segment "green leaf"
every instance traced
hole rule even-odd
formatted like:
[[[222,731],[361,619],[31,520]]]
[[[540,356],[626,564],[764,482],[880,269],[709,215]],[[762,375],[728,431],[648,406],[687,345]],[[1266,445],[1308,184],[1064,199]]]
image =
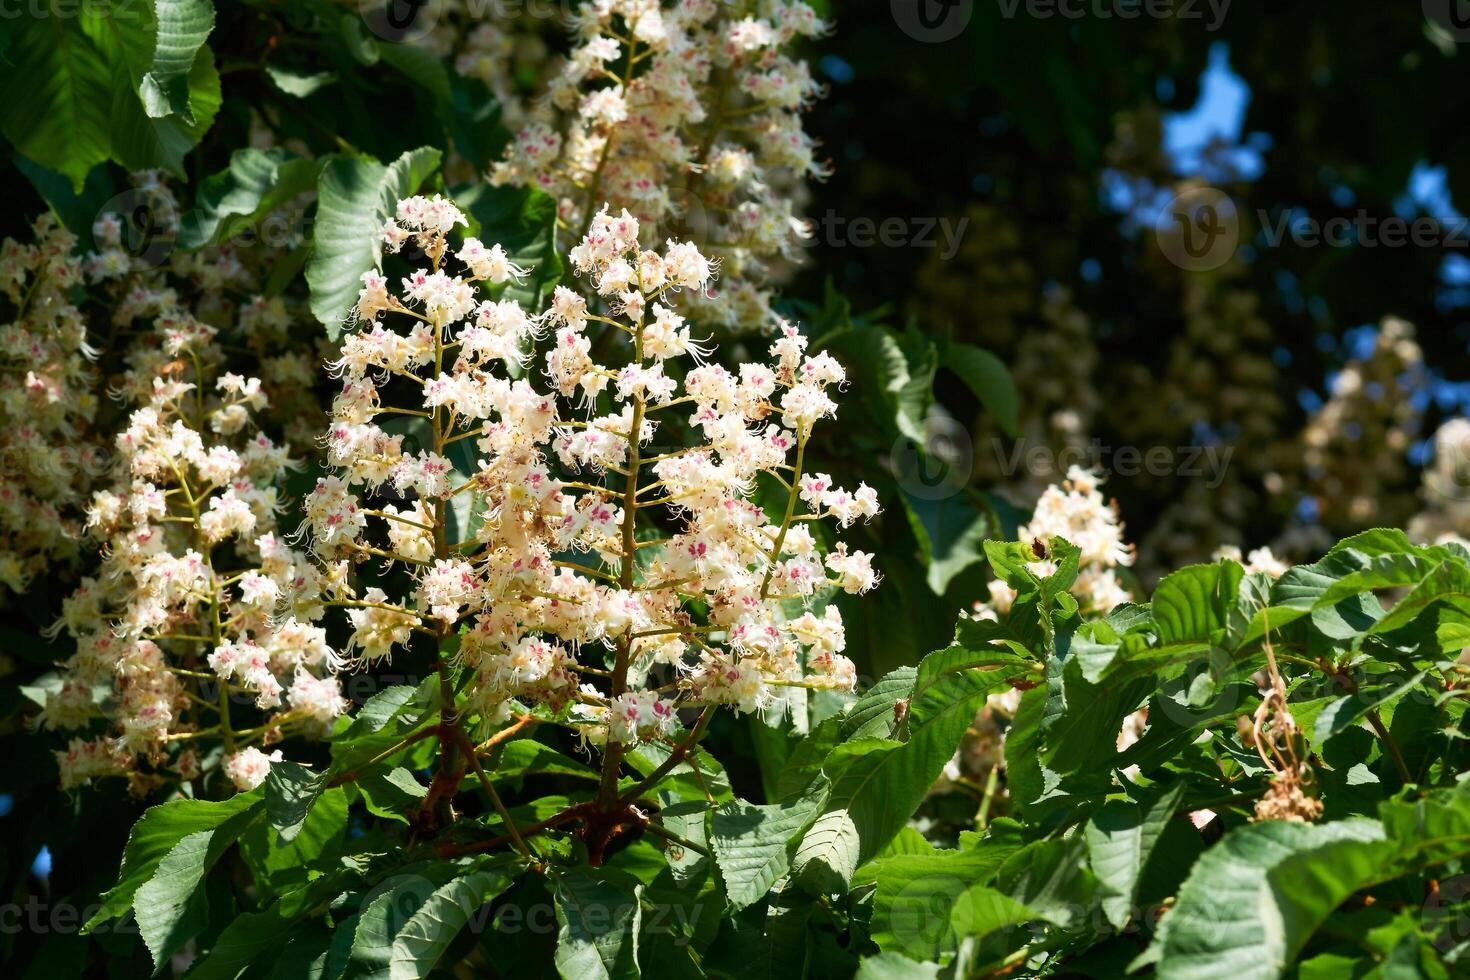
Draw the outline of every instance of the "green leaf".
[[[1340,698],[1327,705],[1316,716],[1312,739],[1313,747],[1318,750],[1330,739],[1355,724],[1371,710],[1395,701],[1417,686],[1427,675],[1428,671],[1419,671],[1397,686],[1375,685]]]
[[[339,729],[332,738],[331,744],[333,763],[330,771],[334,774],[344,773],[366,763],[438,717],[439,691],[437,676],[430,676],[417,688],[404,685],[396,685],[379,692],[362,705],[349,723],[339,719]]]
[[[208,868],[228,843],[217,847],[214,841],[216,830],[201,830],[183,837],[160,861],[150,879],[139,887],[134,902],[139,931],[153,958],[155,969],[186,944],[203,923],[205,913],[201,906],[204,894],[196,892]]]
[[[1219,642],[1220,633],[1229,624],[1229,612],[1237,600],[1239,583],[1243,575],[1242,567],[1232,562],[1220,562],[1215,564],[1188,566],[1165,577],[1154,592],[1151,607],[1160,643],[1165,645],[1190,642],[1206,643]]]
[[[986,536],[997,533],[985,511],[972,505],[959,494],[936,500],[922,499],[904,491],[902,499],[916,538],[920,541],[928,567],[926,579],[928,585],[938,595],[943,595],[954,580],[971,567],[985,561],[984,546]]]
[[[908,713],[906,742],[863,737],[835,747],[823,769],[832,782],[824,813],[805,834],[792,863],[797,876],[823,891],[850,880],[852,871],[879,852],[906,823],[953,754],[963,734],[990,693],[1009,685],[1016,671],[1003,669],[974,669],[972,663],[997,656],[991,652],[975,654],[953,648],[927,656],[919,667]]]
[[[427,795],[427,789],[406,769],[400,766],[390,768],[381,764],[364,772],[357,779],[356,784],[369,811],[381,817],[402,821],[406,819],[404,815]]]
[[[423,88],[439,103],[448,103],[451,98],[449,72],[441,58],[428,49],[409,44],[381,42],[377,46],[381,60]]]
[[[710,841],[731,906],[738,910],[759,901],[790,868],[792,842],[811,822],[821,806],[821,796],[809,796],[787,804],[756,805],[737,800],[726,803],[712,812]]]
[[[1085,834],[1090,865],[1107,893],[1102,900],[1102,907],[1112,925],[1121,931],[1127,923],[1133,909],[1144,867],[1178,806],[1186,784],[1181,780],[1163,792],[1137,803],[1116,800],[1105,803],[1087,824]]]
[[[222,102],[220,79],[211,50],[206,46],[199,47],[187,72],[187,111],[155,118],[146,112],[138,93],[153,58],[156,26],[151,7],[135,5],[84,6],[81,22],[111,68],[110,131],[111,157],[129,170],[164,169],[180,176],[184,174],[183,160],[209,129]]]
[[[509,887],[517,873],[506,858],[494,858],[478,862],[473,869],[436,889],[407,921],[394,939],[390,963],[390,980],[415,980],[428,976],[443,953],[479,909]]]
[[[467,213],[485,245],[500,244],[514,263],[528,270],[527,275],[502,287],[505,297],[517,301],[529,312],[536,312],[541,308],[564,273],[564,266],[555,239],[557,209],[555,200],[547,194],[534,188],[494,187],[484,183],[478,183],[464,190],[456,189],[456,199]]]
[[[188,799],[173,800],[151,808],[133,825],[125,850],[117,884],[103,895],[100,908],[84,928],[89,930],[104,922],[122,915],[134,904],[135,895],[144,884],[151,880],[163,860],[184,838],[207,831],[217,831],[213,841],[226,843],[238,837],[264,805],[260,789],[219,802]]]
[[[312,804],[308,813],[296,833],[288,840],[267,820],[255,824],[239,839],[241,854],[255,878],[256,885],[263,896],[279,895],[307,884],[308,878],[333,863],[347,846],[348,798],[346,789],[337,787],[325,790]]]
[[[777,780],[777,799],[781,802],[790,802],[803,795],[814,781],[822,778],[822,767],[833,748],[844,739],[844,716],[833,716],[824,720],[794,747]],[[911,690],[913,667],[898,668],[911,673],[904,694]],[[877,731],[878,737],[887,737],[891,732],[891,725],[887,731]],[[881,727],[881,722],[873,721],[874,727]]]
[[[614,980],[639,976],[638,938],[641,928],[641,884],[617,881],[610,876],[589,871],[571,870],[557,875],[555,881],[556,915],[559,926],[555,956],[556,969],[565,980]]]
[[[900,952],[917,959],[933,959],[954,952],[958,938],[950,925],[956,904],[974,887],[988,884],[1005,861],[1018,849],[1013,842],[982,841],[965,850],[932,850],[922,854],[893,856],[875,862],[876,885],[871,916],[871,938],[881,949]]]
[[[285,94],[299,98],[306,98],[323,88],[338,81],[338,74],[329,71],[309,72],[282,66],[266,65],[265,74],[277,88]]]
[[[728,776],[720,763],[703,748],[699,747],[671,770],[658,784],[659,788],[673,792],[686,801],[707,801],[706,791],[717,803],[734,799]],[[642,776],[648,776],[667,759],[674,749],[658,742],[646,742],[629,749],[625,755],[625,762]],[[691,758],[696,766],[690,765]]]
[[[873,957],[863,959],[854,980],[935,980],[940,974],[940,966],[935,963],[919,963],[901,954],[886,952]]]
[[[261,968],[278,956],[274,975],[321,977],[320,968],[315,973],[298,968],[307,966],[297,959],[302,956],[309,960],[324,952],[329,932],[313,933],[301,928],[303,918],[318,912],[337,895],[360,879],[362,873],[355,868],[338,867],[305,883],[304,868],[300,887],[272,903],[262,911],[237,915],[212,941],[204,943],[202,953],[188,973],[190,980],[233,980],[251,967]],[[310,952],[316,937],[321,938],[321,945]]]
[[[319,182],[319,201],[313,239],[313,251],[306,274],[311,296],[311,310],[333,340],[337,338],[355,304],[361,285],[361,275],[378,265],[380,257],[380,236],[383,225],[395,211],[397,201],[414,193],[440,165],[441,153],[436,149],[425,147],[406,152],[388,166],[367,157],[334,156],[323,168]]]
[[[1470,647],[1470,622],[1461,622],[1441,621],[1438,625],[1436,631],[1436,637],[1441,652],[1448,655],[1456,655],[1465,649]]]
[[[7,95],[0,103],[0,130],[24,156],[69,178],[79,194],[90,169],[111,155],[110,115],[112,66],[84,30],[74,8],[59,0],[48,0],[41,17],[20,17],[11,23],[12,42],[0,62],[0,87]]]
[[[1155,960],[1160,980],[1272,980],[1280,976],[1322,922],[1344,899],[1376,877],[1392,848],[1377,821],[1352,819],[1319,825],[1272,821],[1250,824],[1231,832],[1198,859],[1140,964]]]
[[[390,978],[397,937],[442,885],[459,874],[461,866],[443,862],[428,865],[418,864],[402,870],[377,886],[364,901],[358,914],[338,928],[339,933],[350,927],[352,937],[343,980],[386,980]]]
[[[326,773],[316,773],[296,763],[284,761],[272,765],[264,784],[266,810],[270,824],[276,829],[282,841],[291,841],[300,833],[312,805],[326,789],[330,776]]]
[[[141,79],[139,92],[146,114],[156,119],[175,114],[182,115],[188,123],[194,123],[191,112],[188,79],[200,50],[214,26],[215,12],[211,0],[154,0],[154,9],[157,22],[157,37],[151,68]]]
[[[47,204],[82,243],[91,243],[93,233],[93,226],[98,216],[116,195],[116,188],[107,167],[94,167],[88,173],[80,194],[75,191],[70,180],[63,175],[18,155],[12,159],[15,165],[30,181]]]
[[[504,744],[498,750],[487,772],[493,780],[520,779],[528,775],[538,774],[571,776],[594,781],[600,779],[600,774],[585,764],[569,757],[545,744],[531,739],[518,739]]]
[[[1352,552],[1331,553],[1314,564],[1291,567],[1279,578],[1272,592],[1272,606],[1285,606],[1294,610],[1308,610],[1312,625],[1329,638],[1344,639],[1354,637],[1383,616],[1382,606],[1374,596],[1366,594],[1346,599],[1330,608],[1315,609],[1317,599],[1339,580],[1362,568],[1367,559]],[[1273,615],[1271,623],[1274,629],[1279,623]]]
[[[906,350],[898,335],[887,327],[874,325],[840,330],[827,341],[827,345],[837,354],[869,398],[880,400],[880,413],[888,439],[900,434],[922,446],[926,443],[925,421],[933,400],[932,385],[937,363],[937,354],[932,343],[914,344],[915,350]]]
[[[1076,835],[1069,838],[1034,841],[1011,856],[997,873],[994,885],[1000,891],[1025,907],[1028,918],[1041,919],[1071,930],[1084,923],[1094,905],[1097,881],[1084,860],[1085,842]]]
[[[976,396],[1005,432],[1014,438],[1019,432],[1019,396],[1012,377],[1002,361],[990,352],[969,344],[961,343],[948,343],[941,352],[940,364],[955,372]]]
[[[268,214],[315,185],[319,162],[297,158],[289,151],[279,148],[264,149],[244,148],[233,152],[228,169],[208,177],[201,183],[193,210],[182,218],[179,237],[182,248],[193,249],[229,240],[243,227],[255,224]]]
[[[1433,607],[1448,606],[1462,617],[1470,613],[1470,567],[1457,558],[1443,561],[1434,567],[1376,623],[1367,631],[1369,635],[1378,635],[1407,626]]]
[[[841,741],[868,737],[887,738],[893,735],[897,720],[895,709],[899,700],[909,697],[913,693],[917,672],[916,667],[906,666],[888,672],[859,697],[840,718],[838,729]]]

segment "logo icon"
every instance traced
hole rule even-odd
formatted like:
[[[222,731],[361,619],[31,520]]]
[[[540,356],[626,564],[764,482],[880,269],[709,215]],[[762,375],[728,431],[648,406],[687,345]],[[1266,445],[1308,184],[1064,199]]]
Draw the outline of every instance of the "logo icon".
[[[1422,909],[1422,921],[1425,931],[1431,935],[1433,944],[1441,953],[1446,953],[1470,940],[1470,914],[1467,910],[1467,900],[1470,896],[1470,876],[1462,874],[1439,881],[1424,903]]]
[[[901,947],[911,956],[930,958],[954,949],[954,929],[951,923],[957,905],[963,901],[967,885],[954,874],[921,875],[907,885],[894,898],[889,914],[890,929]]]
[[[1470,3],[1465,0],[1422,0],[1422,9],[1427,19],[1456,42],[1470,41]]]
[[[391,43],[411,43],[425,38],[437,23],[440,16],[442,0],[360,0],[360,13],[369,31],[377,37]]]
[[[889,0],[893,18],[901,30],[916,40],[928,43],[940,43],[954,39],[968,26],[973,14],[973,0]]]
[[[1240,229],[1239,212],[1233,200],[1222,192],[1211,187],[1198,187],[1183,191],[1168,202],[1160,213],[1155,225],[1156,237],[1160,250],[1169,261],[1184,270],[1197,272],[1217,269],[1233,257],[1239,243]]]
[[[116,195],[103,205],[93,226],[94,250],[100,252],[107,248],[120,248],[131,257],[134,267],[154,268],[165,262],[177,243],[176,216],[171,207],[156,201],[145,188],[134,187]]]
[[[1166,684],[1152,703],[1157,705],[1165,717],[1181,727],[1188,728],[1227,716],[1239,709],[1249,688],[1229,652],[1219,647],[1212,646],[1201,650],[1188,660],[1181,675]]]
[[[974,470],[973,446],[970,433],[950,416],[940,412],[931,412],[925,419],[922,445],[917,444],[907,436],[900,435],[889,452],[890,468],[900,486],[911,496],[920,500],[945,500],[959,493],[968,482]]]

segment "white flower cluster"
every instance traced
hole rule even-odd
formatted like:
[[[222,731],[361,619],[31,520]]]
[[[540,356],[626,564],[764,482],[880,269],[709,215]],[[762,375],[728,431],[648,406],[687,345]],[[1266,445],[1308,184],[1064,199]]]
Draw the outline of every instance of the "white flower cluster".
[[[1269,545],[1254,549],[1244,555],[1240,547],[1232,545],[1221,545],[1213,555],[1214,560],[1229,559],[1241,564],[1247,574],[1263,573],[1274,579],[1285,573],[1289,567],[1287,563],[1275,555]]]
[[[1353,358],[1332,378],[1325,403],[1312,414],[1302,432],[1300,449],[1306,491],[1317,505],[1319,523],[1343,535],[1370,526],[1400,526],[1408,522],[1415,502],[1395,488],[1412,485],[1408,452],[1421,435],[1424,408],[1413,395],[1425,388],[1427,368],[1412,324],[1389,316],[1380,323],[1371,348],[1362,356]]]
[[[1081,467],[1072,466],[1062,484],[1049,486],[1038,500],[1031,520],[1018,529],[1019,541],[1034,548],[1047,548],[1054,537],[1062,537],[1080,549],[1078,576],[1070,591],[1077,598],[1084,613],[1104,615],[1120,604],[1130,600],[1131,594],[1118,580],[1115,568],[1133,564],[1134,549],[1123,540],[1123,526],[1119,521],[1116,506],[1105,499],[1100,489],[1102,477]],[[1003,580],[994,579],[989,583],[990,601],[976,606],[975,616],[991,618],[1010,609],[1016,593]],[[1031,567],[1042,578],[1053,573],[1056,567],[1050,558],[1038,558]]]
[[[81,281],[81,266],[74,254],[75,237],[48,214],[33,223],[34,242],[23,244],[7,237],[0,245],[0,289],[10,304],[9,321],[0,325],[0,584],[18,593],[55,562],[74,556],[80,531],[79,508],[93,475],[103,469],[102,457],[85,438],[97,411],[93,358],[81,312],[71,303],[71,292]]]
[[[247,251],[254,266],[230,242],[190,251],[175,249],[180,229],[179,203],[157,170],[132,173],[128,215],[105,211],[92,226],[95,248],[84,263],[89,279],[107,292],[112,325],[109,333],[122,338],[137,330],[137,340],[109,353],[130,366],[113,390],[134,405],[148,399],[153,380],[188,343],[193,355],[210,364],[223,358],[211,332],[198,329],[198,322],[237,325],[230,344],[248,352],[251,372],[259,377],[270,395],[269,419],[283,426],[287,443],[299,447],[310,445],[316,430],[312,418],[320,408],[312,390],[317,378],[317,357],[292,328],[297,316],[285,297],[255,294],[265,271],[275,264],[279,251],[259,240]],[[156,331],[161,331],[166,343],[156,344]]]
[[[1408,531],[1413,540],[1421,542],[1445,543],[1454,542],[1470,547],[1470,419],[1458,417],[1445,422],[1435,433],[1433,439],[1433,459],[1423,472],[1421,491],[1425,509],[1409,522]]]
[[[323,629],[312,623],[322,615],[316,566],[284,544],[276,528],[279,489],[291,464],[286,451],[258,430],[252,416],[266,405],[259,380],[225,372],[207,389],[184,377],[210,348],[214,330],[198,321],[162,316],[155,343],[175,358],[174,369],[154,378],[149,396],[117,435],[112,487],[95,492],[87,512],[88,525],[105,543],[102,567],[65,601],[57,629],[65,629],[77,645],[39,720],[48,729],[78,730],[104,718],[112,732],[92,742],[74,741],[69,752],[57,753],[64,787],[127,770],[140,791],[165,779],[190,779],[200,773],[200,739],[216,740],[225,747],[224,771],[243,789],[255,779],[257,766],[237,762],[239,751],[250,743],[275,741],[287,734],[321,735],[347,706],[332,672],[336,662]],[[230,708],[267,712],[264,722],[248,730],[233,726]]]
[[[784,52],[795,39],[820,35],[827,27],[801,0],[759,0],[738,4],[707,0],[590,0],[579,7],[573,51],[550,84],[549,99],[535,107],[489,178],[495,183],[539,187],[558,199],[564,224],[579,234],[589,228],[597,207],[606,200],[638,217],[648,245],[672,236],[692,237],[725,267],[720,289],[686,296],[692,312],[731,329],[772,324],[770,287],[781,268],[797,260],[809,228],[793,209],[807,179],[827,176],[813,139],[803,130],[799,113],[821,93],[806,64]]]
[[[391,249],[411,237],[432,261],[391,286],[385,274],[367,273],[357,306],[358,325],[329,367],[343,379],[325,441],[333,473],[321,479],[307,501],[314,545],[353,628],[351,648],[363,661],[384,658],[418,631],[458,640],[457,659],[473,670],[472,707],[487,721],[507,717],[513,699],[563,709],[590,741],[630,742],[665,735],[678,725],[677,707],[729,704],[742,711],[782,710],[790,687],[853,687],[840,616],[832,605],[788,617],[789,603],[810,607],[835,588],[858,594],[877,584],[870,556],[838,544],[824,551],[813,530],[826,517],[844,527],[878,512],[872,489],[843,490],[802,466],[814,423],[836,411],[829,392],[844,381],[844,369],[827,354],[808,355],[800,332],[787,326],[771,346],[771,362],[742,364],[733,372],[711,363],[671,303],[678,292],[706,289],[716,270],[694,245],[670,241],[661,252],[641,247],[638,220],[601,210],[570,257],[605,316],[574,290],[559,287],[547,311],[529,313],[503,295],[503,284],[522,274],[498,248],[467,238],[451,258],[447,235],[465,220],[449,202],[437,198],[404,200],[384,236]],[[399,562],[413,570],[413,594],[391,598],[379,589],[352,590],[349,560]],[[759,480],[783,488],[784,517],[772,520],[751,497]],[[595,321],[627,356],[621,365],[604,364],[586,329]],[[656,666],[674,675],[672,683],[647,686]],[[544,372],[554,390],[540,391],[533,379]],[[549,331],[544,353],[533,357],[536,340]],[[406,326],[397,330],[380,321],[386,313]]]

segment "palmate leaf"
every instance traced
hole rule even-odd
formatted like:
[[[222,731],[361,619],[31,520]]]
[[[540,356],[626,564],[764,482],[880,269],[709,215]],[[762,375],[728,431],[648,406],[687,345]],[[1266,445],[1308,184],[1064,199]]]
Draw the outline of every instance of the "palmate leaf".
[[[822,768],[833,748],[840,742],[867,737],[887,738],[892,736],[898,724],[896,709],[898,701],[907,699],[912,692],[917,674],[916,667],[906,666],[891,671],[878,680],[842,713],[827,718],[793,748],[777,779],[777,793],[780,801],[790,801],[801,795],[822,773]]]
[[[1317,600],[1339,580],[1363,569],[1366,557],[1348,551],[1329,554],[1316,563],[1290,568],[1278,579],[1272,591],[1271,599],[1273,607],[1286,607],[1300,615],[1305,614],[1318,632],[1331,639],[1347,639],[1355,637],[1383,616],[1382,605],[1369,593],[1346,598],[1330,607],[1317,608]],[[1272,615],[1271,627],[1279,626],[1278,618]]]
[[[347,788],[337,787],[325,790],[312,804],[299,829],[290,839],[286,839],[271,822],[268,799],[266,820],[257,822],[239,839],[240,854],[255,877],[255,884],[263,897],[281,894],[302,887],[322,866],[332,866],[347,847],[349,797]]]
[[[1312,744],[1319,750],[1327,741],[1358,722],[1368,711],[1393,703],[1419,685],[1427,675],[1428,671],[1419,671],[1396,685],[1388,684],[1377,684],[1341,697],[1325,706],[1315,717],[1312,732]]]
[[[854,326],[849,323],[814,344],[813,348],[827,347],[848,369],[849,375],[873,399],[880,400],[882,408],[874,410],[885,429],[883,436],[889,439],[901,435],[922,446],[926,440],[925,421],[933,402],[933,380],[937,365],[937,353],[932,343],[911,335],[901,335],[887,327],[879,325]]]
[[[405,685],[395,685],[384,689],[366,701],[349,722],[339,721],[339,729],[331,739],[332,773],[343,773],[365,763],[438,718],[440,691],[437,676],[432,675],[416,688]]]
[[[1368,635],[1384,634],[1407,626],[1434,607],[1448,607],[1462,619],[1470,610],[1470,569],[1463,560],[1457,558],[1443,561],[1437,564],[1377,622],[1367,631]]]
[[[397,939],[406,927],[442,887],[465,871],[467,863],[441,861],[429,863],[421,862],[403,867],[381,882],[364,898],[357,914],[337,928],[337,936],[350,935],[342,976],[343,980],[387,980],[391,974]]]
[[[277,831],[282,841],[291,841],[299,834],[306,821],[311,806],[326,789],[329,779],[329,773],[316,773],[296,763],[282,761],[272,765],[263,785],[269,822]]]
[[[718,803],[734,799],[728,776],[720,762],[702,747],[698,747],[661,779],[658,788],[669,791],[686,801],[701,802],[711,798]],[[673,750],[670,746],[655,742],[646,742],[630,748],[623,758],[629,767],[645,778],[667,760]]]
[[[438,149],[424,147],[406,152],[388,166],[368,157],[338,156],[328,162],[321,172],[313,249],[306,273],[311,295],[311,310],[333,340],[339,337],[360,291],[362,274],[377,266],[380,258],[380,235],[383,225],[394,212],[397,200],[412,195],[438,167],[442,154]]]
[[[920,545],[927,568],[926,582],[936,595],[944,595],[952,582],[973,566],[986,560],[983,549],[986,537],[997,533],[986,511],[973,505],[959,495],[948,496],[938,500],[923,499],[905,491],[900,496],[912,530]]]
[[[232,921],[206,946],[189,973],[190,980],[232,980],[251,968],[258,968],[278,955],[276,974],[288,976],[302,976],[296,956],[308,950],[312,937],[320,935],[322,953],[330,934],[323,931],[318,935],[302,928],[303,920],[360,879],[361,872],[354,868],[338,867],[281,896],[262,911],[241,914]],[[315,952],[307,958],[316,959]]]
[[[97,217],[116,195],[116,187],[111,173],[104,167],[93,167],[88,173],[80,193],[75,191],[69,178],[17,154],[13,159],[15,166],[31,183],[50,208],[71,231],[84,243],[91,242],[92,230]]]
[[[199,831],[185,836],[160,861],[151,878],[139,887],[134,902],[139,931],[152,956],[155,969],[185,945],[208,918],[204,895],[198,888],[206,872],[230,841],[222,837],[218,845],[215,840],[216,830]]]
[[[585,764],[562,753],[543,743],[528,739],[518,739],[503,744],[498,748],[486,770],[493,780],[520,780],[526,776],[537,774],[570,776],[591,781],[600,780],[600,773]]]
[[[222,102],[220,79],[209,47],[198,47],[184,77],[187,84],[187,104],[185,112],[154,117],[146,111],[138,93],[153,62],[158,28],[151,6],[141,4],[84,5],[80,22],[107,62],[111,71],[109,118],[111,157],[129,170],[160,168],[183,176],[183,159],[210,128]]]

